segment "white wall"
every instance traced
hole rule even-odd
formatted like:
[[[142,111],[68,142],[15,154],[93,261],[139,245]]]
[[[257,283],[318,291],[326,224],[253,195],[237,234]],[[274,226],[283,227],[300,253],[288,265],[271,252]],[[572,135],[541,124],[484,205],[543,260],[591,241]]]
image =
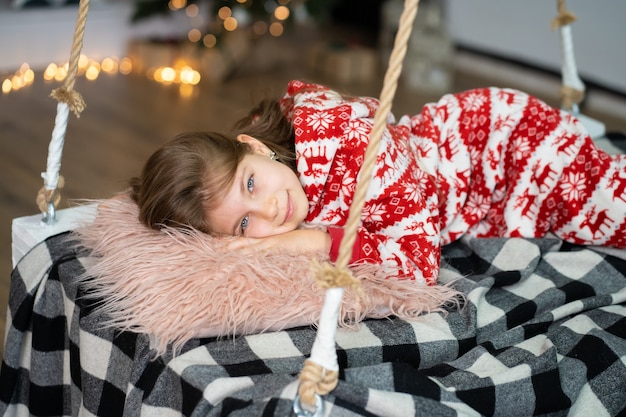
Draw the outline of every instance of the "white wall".
[[[11,72],[17,70],[22,63],[27,63],[33,68],[42,69],[50,63],[64,63],[69,59],[77,16],[78,8],[74,6],[58,8],[37,8],[20,10],[8,9],[0,9],[0,71]],[[99,59],[110,56],[122,57],[125,53],[128,39],[137,36],[154,36],[165,37],[185,33],[193,22],[182,12],[161,18],[154,18],[138,24],[131,24],[130,19],[133,9],[132,2],[120,1],[109,3],[92,1],[89,8],[82,51],[90,58]]]
[[[537,66],[560,72],[561,58],[560,39],[559,32],[550,30],[550,22],[557,14],[557,0],[445,0],[445,5],[448,28],[456,42],[462,45],[503,57],[519,60]],[[623,20],[626,15],[626,0],[567,0],[565,6],[579,18],[572,26],[577,66],[580,78],[626,94],[626,25]]]

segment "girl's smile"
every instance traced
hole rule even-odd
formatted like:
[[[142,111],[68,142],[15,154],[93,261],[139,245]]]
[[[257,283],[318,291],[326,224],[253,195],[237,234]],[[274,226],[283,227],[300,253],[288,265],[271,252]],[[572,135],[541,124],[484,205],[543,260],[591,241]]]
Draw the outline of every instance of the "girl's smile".
[[[288,192],[287,197],[288,197],[287,202],[287,211],[286,216],[283,223],[288,223],[293,214],[293,202],[290,194]]]

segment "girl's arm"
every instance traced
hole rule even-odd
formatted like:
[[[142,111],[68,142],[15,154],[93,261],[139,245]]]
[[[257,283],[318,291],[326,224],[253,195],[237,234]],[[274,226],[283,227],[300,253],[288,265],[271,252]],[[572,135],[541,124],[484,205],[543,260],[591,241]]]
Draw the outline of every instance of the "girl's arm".
[[[329,233],[321,230],[313,229],[299,229],[285,233],[262,238],[237,237],[227,245],[226,250],[238,250],[245,254],[263,250],[278,250],[292,252],[304,252],[321,251],[325,253],[329,253],[331,246],[331,239]]]

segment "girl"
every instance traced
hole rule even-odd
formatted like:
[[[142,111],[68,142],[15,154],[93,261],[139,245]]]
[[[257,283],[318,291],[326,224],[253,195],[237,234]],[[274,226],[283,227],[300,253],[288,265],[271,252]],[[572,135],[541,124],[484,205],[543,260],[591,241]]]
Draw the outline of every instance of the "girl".
[[[437,282],[441,247],[466,234],[477,237],[541,237],[550,232],[572,243],[626,247],[626,156],[611,156],[597,148],[576,118],[521,92],[507,89],[485,88],[444,96],[439,102],[426,105],[420,114],[388,119],[359,227],[351,261],[380,264],[394,275],[432,285]],[[192,227],[216,236],[238,236],[226,247],[231,250],[324,250],[336,257],[379,101],[366,97],[347,98],[323,86],[292,80],[282,99],[263,102],[235,126],[234,134],[184,133],[158,149],[148,160],[141,176],[132,180],[132,196],[140,208],[140,220],[156,230],[164,225]]]

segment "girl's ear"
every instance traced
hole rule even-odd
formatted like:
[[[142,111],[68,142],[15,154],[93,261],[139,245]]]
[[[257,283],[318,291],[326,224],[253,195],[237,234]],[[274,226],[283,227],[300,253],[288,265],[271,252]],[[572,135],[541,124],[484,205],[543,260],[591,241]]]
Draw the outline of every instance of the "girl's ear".
[[[254,153],[260,154],[264,156],[268,156],[271,152],[271,151],[267,146],[257,139],[249,135],[245,134],[239,134],[236,139],[240,142],[245,143],[251,148]]]

